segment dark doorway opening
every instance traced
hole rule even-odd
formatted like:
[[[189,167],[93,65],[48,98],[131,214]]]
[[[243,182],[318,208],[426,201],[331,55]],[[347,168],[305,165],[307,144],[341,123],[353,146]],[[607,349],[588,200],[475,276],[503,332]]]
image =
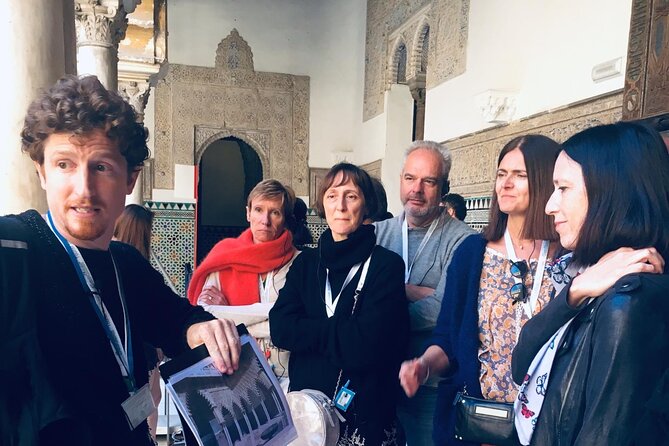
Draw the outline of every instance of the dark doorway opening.
[[[261,161],[255,150],[242,140],[232,136],[212,142],[205,150],[198,166],[196,246],[196,265],[200,262],[217,242],[226,237],[236,237],[248,227],[245,208],[248,194],[263,178]]]

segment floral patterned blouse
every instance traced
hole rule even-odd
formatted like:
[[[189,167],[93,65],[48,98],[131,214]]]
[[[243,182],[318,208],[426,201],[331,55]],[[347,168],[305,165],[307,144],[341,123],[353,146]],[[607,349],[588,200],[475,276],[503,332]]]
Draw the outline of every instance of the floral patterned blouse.
[[[510,260],[499,252],[487,247],[484,256],[478,299],[479,317],[479,337],[480,343],[478,357],[481,364],[479,380],[483,397],[490,400],[513,402],[517,395],[517,387],[513,381],[511,371],[511,361],[512,353],[517,341],[517,332],[518,321],[521,327],[528,319],[524,307],[519,304],[513,305],[513,300],[510,295],[509,289],[515,282],[509,271],[510,267]],[[545,270],[536,306],[533,310],[533,315],[537,313],[549,302],[552,285],[549,273]],[[537,259],[530,259],[530,270],[525,277],[528,299],[531,292],[538,261]]]

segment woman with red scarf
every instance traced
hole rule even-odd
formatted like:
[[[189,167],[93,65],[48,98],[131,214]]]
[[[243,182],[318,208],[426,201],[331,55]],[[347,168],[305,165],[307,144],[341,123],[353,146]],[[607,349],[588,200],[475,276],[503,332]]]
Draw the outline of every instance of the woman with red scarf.
[[[249,194],[246,210],[250,227],[237,238],[226,238],[216,244],[194,272],[188,290],[188,297],[191,303],[200,305],[216,317],[232,319],[237,323],[245,323],[251,335],[259,340],[276,374],[280,377],[286,375],[288,352],[282,352],[280,356],[269,340],[268,314],[286,280],[286,275],[294,258],[300,253],[293,246],[292,235],[286,226],[292,219],[295,196],[293,191],[276,180],[270,179],[260,182]]]

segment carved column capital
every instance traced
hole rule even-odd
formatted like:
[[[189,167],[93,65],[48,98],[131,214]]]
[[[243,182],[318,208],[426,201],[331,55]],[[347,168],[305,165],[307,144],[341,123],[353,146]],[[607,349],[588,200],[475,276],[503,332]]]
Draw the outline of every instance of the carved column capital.
[[[127,101],[128,101],[135,110],[138,116],[138,122],[143,122],[145,106],[146,106],[150,92],[150,85],[148,82],[124,81],[119,81],[118,86],[119,94]]]
[[[413,77],[407,80],[407,84],[409,87],[412,96],[414,100],[419,104],[425,104],[425,96],[426,74],[423,72],[419,72]]]
[[[88,45],[100,46],[110,48],[117,48],[120,41],[124,38],[127,27],[127,12],[124,5],[129,2],[120,0],[75,0],[75,20],[77,39],[77,46]],[[139,3],[134,1],[133,5]],[[131,6],[133,10],[135,6]]]
[[[425,104],[425,88],[415,87],[417,88],[410,89],[410,92],[415,102],[419,104]]]

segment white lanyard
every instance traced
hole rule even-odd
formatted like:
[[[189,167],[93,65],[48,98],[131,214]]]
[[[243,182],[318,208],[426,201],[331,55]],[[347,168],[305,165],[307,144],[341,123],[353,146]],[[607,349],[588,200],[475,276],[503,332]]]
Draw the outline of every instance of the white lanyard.
[[[402,255],[405,265],[405,283],[408,283],[412,268],[415,261],[423,250],[436,229],[437,226],[441,218],[441,214],[433,220],[414,255],[413,259],[409,263],[408,256],[408,224],[405,215],[403,215],[402,222]]]
[[[530,297],[527,301],[522,304],[529,319],[532,317],[533,310],[536,306],[540,290],[547,257],[549,248],[549,241],[543,240],[534,279]],[[518,260],[515,253],[512,242],[511,237],[507,228],[504,235],[506,247],[507,256],[511,261],[515,262]],[[514,277],[514,283],[521,283],[521,278]],[[528,269],[529,267],[529,258],[528,260]]]
[[[114,322],[105,306],[94,280],[78,248],[62,236],[52,222],[51,215],[47,212],[47,223],[63,246],[70,257],[76,272],[82,285],[90,294],[93,307],[99,319],[108,338],[123,376],[130,380],[129,385],[131,391],[135,389],[133,369],[132,344],[130,340],[131,334],[128,319],[128,314],[116,264],[114,259],[110,252],[112,262],[123,312],[125,332],[125,342],[122,343]]]
[[[270,303],[270,293],[273,283],[274,271],[269,271],[266,276],[265,281],[263,281],[260,273],[258,276],[259,281],[260,299],[260,303]]]
[[[333,316],[338,303],[338,301],[343,291],[353,278],[359,269],[362,263],[358,263],[353,265],[346,277],[338,294],[334,301],[332,299],[332,292],[329,280],[329,269],[326,268],[325,299],[326,311],[329,318]],[[362,289],[371,259],[371,253],[365,262],[363,268],[356,290],[357,293]]]

